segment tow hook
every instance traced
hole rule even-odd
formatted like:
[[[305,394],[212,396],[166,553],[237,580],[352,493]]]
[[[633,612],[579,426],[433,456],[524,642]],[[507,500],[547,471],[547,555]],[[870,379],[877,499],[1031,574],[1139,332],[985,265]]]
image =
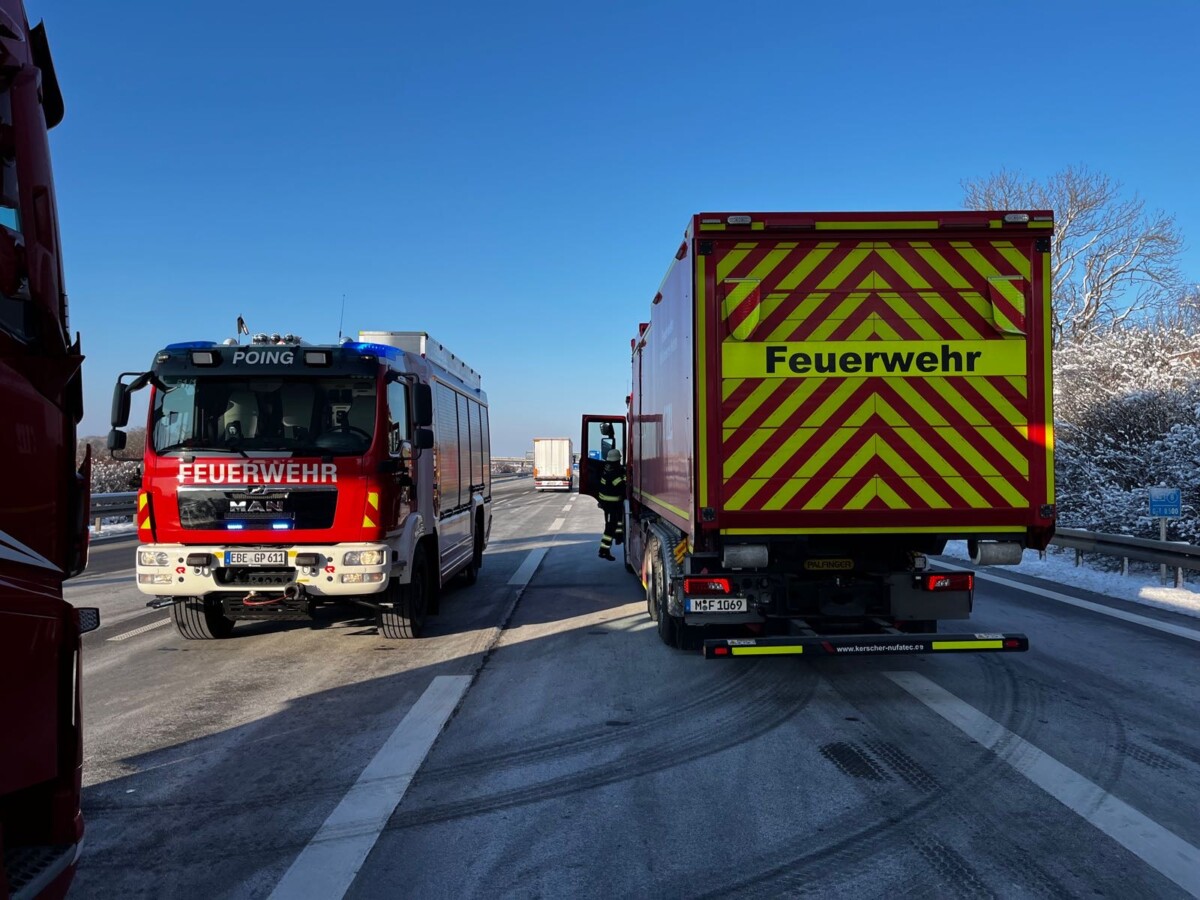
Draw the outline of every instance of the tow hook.
[[[276,595],[263,594],[253,590],[242,598],[242,606],[253,607],[260,607],[272,605],[282,602],[291,602],[302,598],[302,589],[296,585],[290,585],[284,588],[282,594]]]

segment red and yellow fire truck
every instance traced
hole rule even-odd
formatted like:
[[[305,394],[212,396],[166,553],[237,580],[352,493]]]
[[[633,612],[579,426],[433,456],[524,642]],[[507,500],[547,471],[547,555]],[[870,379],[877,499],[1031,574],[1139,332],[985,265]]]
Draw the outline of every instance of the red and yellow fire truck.
[[[1055,524],[1050,352],[1050,247],[1054,222],[1049,211],[913,213],[724,213],[695,215],[632,346],[632,391],[627,415],[584,417],[581,492],[594,495],[603,454],[611,445],[626,452],[629,474],[626,561],[646,585],[648,611],[668,645],[696,646],[708,625],[736,626],[735,636],[704,640],[708,657],[794,653],[892,653],[1025,650],[1023,634],[938,634],[938,620],[967,620],[973,608],[973,573],[931,569],[927,558],[955,539],[967,541],[976,565],[1014,563],[1026,548],[1045,548]]]
[[[80,796],[82,760],[80,682],[81,634],[99,625],[97,610],[74,610],[63,598],[63,579],[80,573],[86,565],[90,468],[76,469],[76,428],[82,414],[80,341],[70,337],[47,131],[63,119],[63,106],[43,26],[30,28],[21,0],[0,0],[0,408],[4,409],[6,436],[0,443],[0,467],[8,475],[0,519],[0,897],[62,897],[71,882],[83,836]]]
[[[376,610],[382,634],[394,638],[420,637],[427,615],[435,611],[440,587],[460,572],[472,583],[482,563],[491,522],[490,453],[487,399],[478,373],[424,332],[361,332],[357,341],[313,347],[292,335],[257,335],[247,344],[199,341],[173,344],[158,352],[148,372],[122,374],[115,389],[110,449],[123,450],[131,392],[151,384],[143,479],[138,501],[136,577],[139,590],[170,606],[178,632],[188,639],[225,638],[238,620],[307,619],[320,604],[347,600]]]

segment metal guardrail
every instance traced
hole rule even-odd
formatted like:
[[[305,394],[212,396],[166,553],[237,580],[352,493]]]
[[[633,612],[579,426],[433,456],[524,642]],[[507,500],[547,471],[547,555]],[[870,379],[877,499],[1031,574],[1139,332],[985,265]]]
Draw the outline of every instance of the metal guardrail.
[[[136,505],[138,492],[127,492],[92,494],[90,503],[89,518],[93,521],[94,533],[101,533],[103,519],[109,517],[133,517],[136,512]]]
[[[1134,560],[1156,563],[1165,568],[1171,568],[1175,570],[1174,582],[1176,587],[1183,587],[1183,568],[1200,572],[1200,546],[1179,542],[1167,542],[1130,536],[1088,532],[1082,530],[1058,528],[1051,544],[1075,550],[1076,565],[1081,564],[1083,553],[1094,553],[1122,558],[1122,574],[1128,574],[1129,560]]]

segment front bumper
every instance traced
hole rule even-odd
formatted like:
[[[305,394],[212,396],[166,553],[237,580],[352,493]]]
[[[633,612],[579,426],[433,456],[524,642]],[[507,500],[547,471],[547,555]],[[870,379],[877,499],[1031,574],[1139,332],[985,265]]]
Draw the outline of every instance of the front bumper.
[[[203,596],[214,593],[245,592],[280,592],[290,586],[296,586],[312,597],[349,597],[383,592],[392,574],[393,552],[388,545],[380,543],[344,543],[328,545],[268,545],[256,546],[156,544],[142,544],[136,549],[136,584],[142,593],[153,596]],[[348,553],[375,554],[379,562],[369,565],[346,565],[345,558]],[[268,553],[285,554],[278,559],[246,557],[227,557],[227,553],[263,554]]]

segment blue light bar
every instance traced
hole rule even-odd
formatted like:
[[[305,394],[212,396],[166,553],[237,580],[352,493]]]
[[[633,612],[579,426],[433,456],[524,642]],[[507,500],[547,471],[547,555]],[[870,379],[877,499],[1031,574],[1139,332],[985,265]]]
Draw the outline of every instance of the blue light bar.
[[[244,530],[244,524],[239,522],[227,522],[225,527],[229,530]]]
[[[400,359],[403,355],[403,351],[398,348],[380,344],[357,342],[348,342],[342,345],[344,349],[364,355],[371,355],[391,359]]]
[[[272,529],[277,530],[287,530],[291,528],[291,522],[273,522],[272,525]]]
[[[169,351],[180,350],[203,349],[213,348],[218,346],[217,342],[209,341],[194,341],[190,342],[185,342],[175,343],[167,345],[165,349]]]

